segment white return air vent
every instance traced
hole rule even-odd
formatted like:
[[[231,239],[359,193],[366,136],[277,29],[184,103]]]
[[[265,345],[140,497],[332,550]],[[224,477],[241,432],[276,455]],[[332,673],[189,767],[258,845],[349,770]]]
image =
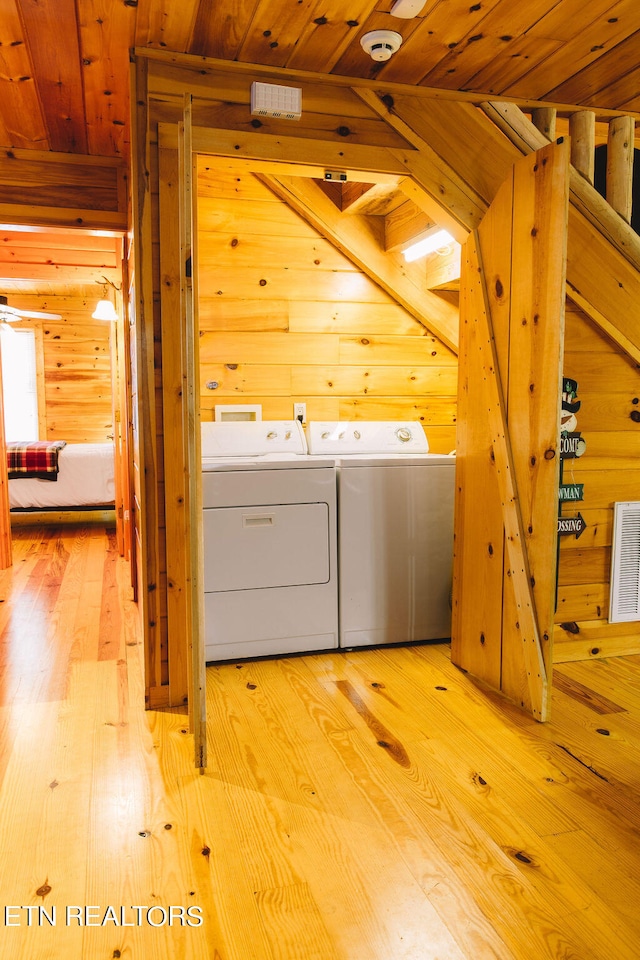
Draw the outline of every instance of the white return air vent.
[[[640,501],[634,502],[619,502],[614,504],[614,521],[609,622],[619,622],[640,620]]]

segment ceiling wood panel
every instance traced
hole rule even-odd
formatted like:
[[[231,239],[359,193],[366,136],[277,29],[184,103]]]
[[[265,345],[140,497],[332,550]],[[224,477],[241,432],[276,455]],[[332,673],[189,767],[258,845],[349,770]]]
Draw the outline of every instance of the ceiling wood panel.
[[[85,117],[85,106],[83,101],[81,63],[75,0],[58,0],[42,3],[31,0],[18,0],[18,10],[24,26],[27,45],[30,53],[37,90],[49,131],[49,144],[51,149],[63,152],[88,153]]]
[[[574,34],[569,38],[559,37],[564,41],[556,52],[531,68],[521,80],[511,86],[510,90],[516,97],[526,90],[528,95],[542,98],[565,83],[567,78],[567,63],[571,64],[572,75],[586,68],[617,47],[628,35],[629,28],[639,28],[638,16],[640,9],[636,0],[624,0],[603,11],[601,0],[593,0],[593,2],[579,5],[575,15]],[[547,36],[543,21],[532,28],[532,36]]]
[[[105,0],[78,0],[78,23],[81,54],[83,90],[86,113],[87,152],[93,155],[114,156],[127,155],[128,149],[129,82],[127,50],[134,44],[135,8],[124,3],[110,3]]]
[[[577,103],[588,102],[594,98],[605,97],[623,107],[628,97],[640,101],[640,69],[638,62],[640,55],[640,33],[637,33],[616,45],[615,54],[602,57],[576,73],[549,92],[551,96],[566,96]]]
[[[132,48],[203,57],[218,60],[300,72],[282,80],[302,85],[304,110],[334,118],[336,86],[310,83],[325,74],[388,84],[418,85],[430,89],[477,94],[477,101],[499,98],[587,106],[600,111],[640,111],[640,4],[635,0],[486,0],[427,0],[418,16],[406,21],[390,15],[391,0],[355,0],[347,6],[340,0],[236,0],[231,6],[212,0],[80,0],[3,0],[0,12],[0,149],[23,148],[126,158],[129,150],[129,55]],[[196,61],[192,77],[204,86],[218,85],[220,104],[247,106],[249,85],[244,77]],[[374,62],[361,48],[360,40],[366,31],[388,28],[402,34],[404,44],[388,62]],[[357,116],[371,119],[351,93],[343,92],[345,127]],[[316,118],[310,126],[330,137],[337,134]],[[170,99],[175,105],[179,93],[174,86]],[[172,81],[169,64],[164,79]]]
[[[135,22],[135,46],[151,47],[185,52],[189,48],[199,7],[205,7],[196,0],[181,0],[180,4],[174,0],[138,0],[137,5],[130,5]],[[229,15],[229,11],[221,12],[222,4],[213,4],[214,10],[207,11],[213,18],[217,9],[221,24],[226,21],[232,28],[238,17]],[[236,0],[233,11],[239,10],[243,4]],[[205,33],[201,28],[198,35]]]
[[[2,96],[2,103],[0,111],[0,134],[3,144],[36,149],[49,149],[49,143],[47,129],[38,98],[32,65],[24,31],[15,0],[5,0],[2,9],[1,26],[0,69]]]

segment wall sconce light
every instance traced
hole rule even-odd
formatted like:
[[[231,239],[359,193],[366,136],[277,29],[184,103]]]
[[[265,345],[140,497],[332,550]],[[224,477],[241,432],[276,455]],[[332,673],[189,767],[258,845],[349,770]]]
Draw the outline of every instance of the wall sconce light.
[[[95,309],[92,314],[92,318],[103,321],[116,321],[118,316],[112,301],[107,299],[99,300]]]
[[[118,321],[118,315],[112,300],[107,298],[107,284],[105,283],[103,291],[103,298],[99,300],[95,309],[92,314],[92,318],[102,321]]]

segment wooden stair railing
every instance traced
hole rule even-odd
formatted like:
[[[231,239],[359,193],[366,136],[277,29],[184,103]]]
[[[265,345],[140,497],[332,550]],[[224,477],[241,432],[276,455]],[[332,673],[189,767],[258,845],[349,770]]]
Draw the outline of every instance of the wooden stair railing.
[[[606,201],[627,223],[631,223],[633,192],[633,173],[635,118],[631,116],[618,116],[608,120],[606,184]],[[569,132],[571,140],[571,161],[573,166],[590,184],[594,184],[596,138],[595,133],[596,115],[592,110],[574,112],[569,118]],[[557,112],[555,108],[545,108],[532,109],[531,120],[536,129],[550,141],[555,140]]]

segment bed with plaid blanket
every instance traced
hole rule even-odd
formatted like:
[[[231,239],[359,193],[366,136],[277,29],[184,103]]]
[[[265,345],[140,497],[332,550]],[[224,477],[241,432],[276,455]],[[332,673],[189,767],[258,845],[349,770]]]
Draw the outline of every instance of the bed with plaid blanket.
[[[57,481],[59,469],[58,460],[59,451],[66,445],[66,441],[33,441],[31,442],[12,442],[7,444],[7,462],[9,479],[31,478],[52,481]]]
[[[58,467],[57,482],[45,482],[36,478],[25,478],[25,474],[20,474],[20,479],[10,479],[8,483],[10,507],[14,515],[18,512],[38,512],[113,507],[115,499],[115,452],[113,442],[101,443],[76,443],[67,441],[65,446],[58,451]]]

